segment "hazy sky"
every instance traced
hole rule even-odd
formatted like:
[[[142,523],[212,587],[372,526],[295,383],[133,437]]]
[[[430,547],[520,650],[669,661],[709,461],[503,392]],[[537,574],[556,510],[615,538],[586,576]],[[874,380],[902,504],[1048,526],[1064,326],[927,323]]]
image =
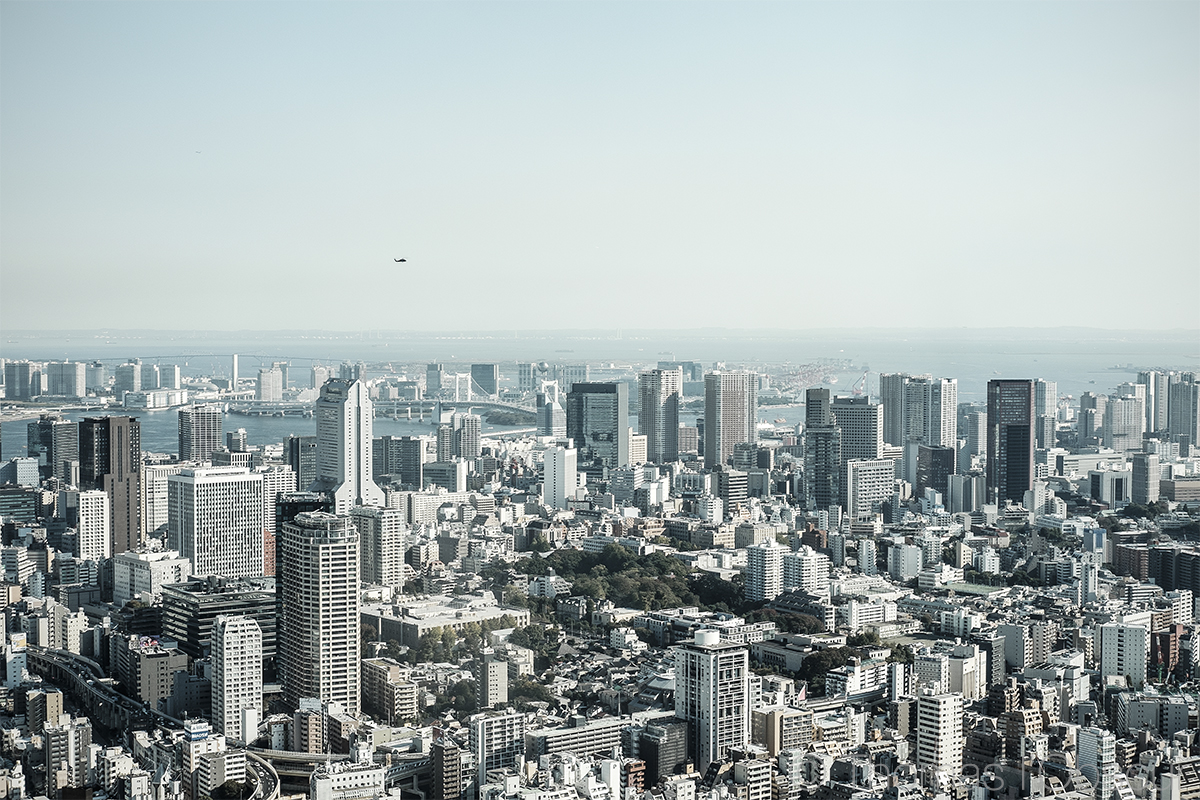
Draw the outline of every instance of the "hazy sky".
[[[594,3],[4,2],[0,4],[0,316],[6,329],[91,327],[406,329],[1079,325],[1133,328],[1197,327],[1200,297],[1200,4],[1194,2]]]

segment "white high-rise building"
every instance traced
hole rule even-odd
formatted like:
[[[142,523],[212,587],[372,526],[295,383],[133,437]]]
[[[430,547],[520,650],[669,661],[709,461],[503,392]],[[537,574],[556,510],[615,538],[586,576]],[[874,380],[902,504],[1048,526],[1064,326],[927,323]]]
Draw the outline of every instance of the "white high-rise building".
[[[1106,405],[1102,429],[1103,445],[1119,452],[1141,451],[1142,447],[1142,439],[1145,422],[1144,400],[1137,397],[1111,397]]]
[[[1093,786],[1095,800],[1107,800],[1113,793],[1115,777],[1118,770],[1115,752],[1116,737],[1110,732],[1096,727],[1086,727],[1079,730],[1077,734],[1077,764],[1079,769]]]
[[[835,397],[830,406],[836,424],[841,430],[842,461],[879,459],[882,455],[884,443],[883,431],[884,419],[884,409],[881,404],[869,402],[867,396],[855,396],[851,397]]]
[[[701,773],[705,772],[711,762],[726,759],[731,748],[744,748],[750,743],[751,721],[749,652],[745,645],[723,642],[718,631],[704,628],[696,633],[694,642],[684,644],[676,650],[675,716],[687,722],[688,730],[689,753]]]
[[[858,569],[862,574],[871,575],[877,574],[877,547],[874,539],[858,539],[857,546],[857,555]]]
[[[639,375],[639,400],[640,404],[638,418],[639,434],[646,436],[647,460],[654,463],[667,463],[677,461],[679,457],[678,433],[679,419],[679,406],[682,395],[683,372],[681,368],[650,370]]]
[[[210,460],[213,452],[223,446],[223,414],[221,406],[213,404],[180,408],[178,417],[179,453],[180,461],[191,462],[205,462]]]
[[[783,591],[799,588],[811,594],[828,595],[831,565],[830,560],[826,555],[808,546],[802,546],[798,552],[785,554],[783,558]]]
[[[405,523],[405,514],[398,509],[361,506],[352,509],[350,514],[359,535],[360,563],[360,578],[363,583],[394,587],[402,586],[407,527]]]
[[[783,561],[785,550],[776,540],[772,539],[761,544],[747,547],[747,566],[744,593],[747,600],[753,602],[772,600],[780,595],[783,589]]]
[[[543,464],[544,470],[542,500],[545,505],[552,508],[565,510],[568,506],[567,500],[574,498],[577,485],[577,450],[554,445],[545,451]]]
[[[925,689],[917,699],[917,764],[932,767],[938,771],[957,776],[962,772],[964,743],[963,728],[963,698],[957,694],[941,694]]]
[[[264,534],[267,528],[264,518],[263,477],[242,467],[201,467],[181,470],[180,474],[168,476],[168,530],[170,540],[181,556],[190,560],[192,574],[200,577],[215,575],[230,578],[262,575],[264,570]]]
[[[169,476],[178,474],[187,466],[199,466],[194,464],[186,465],[178,464],[147,464],[143,469],[142,491],[143,497],[142,516],[145,534],[153,534],[167,530],[169,507],[167,480]]]
[[[957,379],[935,379],[928,375],[912,376],[900,373],[880,375],[881,395],[884,408],[884,438],[889,444],[903,446],[913,441],[933,446],[955,446],[957,437]]]
[[[259,401],[278,402],[282,400],[283,394],[283,377],[282,370],[276,367],[259,369],[258,374],[255,399]]]
[[[1135,625],[1112,623],[1098,626],[1099,664],[1101,677],[1115,676],[1129,679],[1132,688],[1139,689],[1145,684],[1147,657],[1149,653],[1149,637],[1147,628]]]
[[[233,740],[251,742],[257,737],[257,724],[262,715],[263,704],[262,653],[262,632],[257,622],[250,617],[221,615],[214,621],[211,636],[213,674],[211,696],[211,719],[218,732]]]
[[[724,463],[732,456],[737,443],[757,443],[757,401],[758,375],[748,372],[716,372],[705,375],[705,467],[709,469]]]
[[[302,512],[291,522],[284,522],[277,542],[279,570],[277,589],[281,597],[277,636],[277,658],[282,676],[284,698],[293,706],[298,706],[301,697],[340,702],[348,714],[358,712],[360,683],[359,662],[359,568],[358,537],[350,518],[321,512]]]
[[[892,459],[877,458],[868,460],[851,460],[846,463],[846,481],[847,513],[851,520],[856,520],[859,516],[879,513],[882,503],[892,497],[895,492],[895,463]]]
[[[78,512],[76,556],[82,560],[99,561],[110,557],[112,552],[110,502],[108,494],[101,490],[78,492]]]
[[[355,505],[386,506],[385,495],[373,480],[372,457],[373,405],[363,382],[331,379],[322,386],[315,410],[317,426],[317,478],[311,489],[326,492],[333,496],[336,513],[345,515]]]
[[[477,766],[477,785],[483,785],[489,771],[514,767],[523,761],[525,737],[525,715],[514,711],[498,714],[478,714],[469,719],[469,744]]]

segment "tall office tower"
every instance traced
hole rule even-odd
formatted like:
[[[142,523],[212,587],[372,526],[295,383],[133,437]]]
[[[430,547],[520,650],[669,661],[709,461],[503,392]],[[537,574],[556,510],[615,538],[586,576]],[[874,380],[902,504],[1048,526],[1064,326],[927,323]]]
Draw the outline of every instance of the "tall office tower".
[[[747,548],[747,566],[744,592],[746,600],[752,602],[773,600],[783,592],[783,560],[785,549],[772,539],[760,544]]]
[[[30,400],[34,395],[32,384],[33,375],[36,370],[36,365],[28,361],[7,361],[4,366],[5,388],[6,392],[5,397],[10,400]]]
[[[453,456],[467,460],[478,459],[482,451],[481,442],[482,420],[480,416],[467,413],[454,413],[451,418],[451,425],[453,429]]]
[[[364,383],[331,379],[322,386],[315,410],[317,426],[317,478],[312,485],[312,490],[327,492],[334,498],[336,514],[346,514],[352,505],[386,506],[384,495],[372,478],[372,448],[373,406]]]
[[[1168,385],[1168,428],[1172,441],[1188,447],[1189,453],[1191,448],[1200,446],[1200,384],[1192,373],[1184,373]],[[1181,456],[1185,454],[1181,446]]]
[[[290,380],[290,362],[286,361],[278,361],[272,363],[272,368],[279,370],[281,375],[282,389],[285,391],[291,387]]]
[[[878,514],[881,510],[883,503],[891,498],[895,493],[895,462],[891,459],[872,459],[870,460],[851,460],[846,463],[846,510],[852,522],[862,516]]]
[[[349,714],[357,713],[359,706],[359,563],[357,535],[349,517],[319,512],[306,512],[283,524],[278,544],[279,562],[278,589],[281,599],[277,647],[285,700],[293,707],[298,706],[301,697],[340,702]]]
[[[884,417],[884,407],[880,404],[870,402],[866,396],[834,398],[830,406],[834,422],[841,430],[842,456],[844,461],[877,459],[881,457],[884,445],[883,429]]]
[[[567,393],[571,392],[575,383],[581,382],[585,383],[590,381],[590,367],[585,364],[580,365],[560,365],[555,367],[554,371],[555,377],[561,387],[563,392]]]
[[[1151,453],[1140,453],[1133,456],[1132,463],[1131,498],[1132,502],[1141,505],[1157,502],[1159,498],[1159,484],[1161,476],[1159,455]]]
[[[964,739],[963,732],[963,697],[957,693],[938,694],[927,688],[917,699],[917,764],[951,775],[958,775],[962,772]]]
[[[436,461],[442,463],[451,461],[454,457],[454,431],[451,425],[447,424],[443,424],[438,427],[436,434]]]
[[[159,387],[163,389],[179,389],[183,388],[180,367],[177,365],[159,365]]]
[[[694,641],[678,647],[676,657],[675,715],[686,722],[688,727],[688,752],[701,774],[706,772],[710,763],[727,759],[731,749],[743,749],[750,743],[750,720],[751,716],[748,648],[744,645],[722,642],[719,631],[704,628],[696,632]]]
[[[905,411],[905,389],[908,376],[902,373],[880,374],[880,398],[884,411],[883,434],[885,442],[901,447],[906,441]]]
[[[345,361],[339,367],[339,379],[348,382],[361,381],[365,383],[367,378],[366,366],[364,362],[353,362]]]
[[[248,436],[245,428],[240,428],[236,430],[225,433],[225,441],[226,449],[232,453],[244,453],[249,452],[248,447]]]
[[[276,561],[276,544],[278,532],[275,515],[278,497],[296,492],[296,475],[289,465],[281,464],[262,465],[254,469],[255,473],[261,475],[263,482],[263,508],[264,538],[263,553],[263,575],[274,576]]]
[[[966,426],[965,437],[967,441],[967,449],[971,455],[986,456],[987,434],[987,415],[986,410],[974,410],[969,412],[966,417]]]
[[[81,362],[52,362],[47,365],[48,381],[48,393],[53,396],[78,397],[86,396],[87,387],[86,382],[86,365]]]
[[[1145,387],[1144,395],[1146,402],[1146,432],[1154,432],[1166,430],[1168,426],[1168,375],[1162,372],[1152,371],[1138,373],[1137,382]]]
[[[1145,419],[1144,404],[1139,397],[1111,397],[1106,405],[1102,429],[1102,442],[1104,446],[1120,452],[1141,451]]]
[[[432,767],[431,797],[447,800],[460,800],[462,793],[462,756],[460,748],[450,738],[442,737],[435,740],[431,745]]]
[[[231,357],[231,367],[230,390],[236,390],[240,376],[239,369],[239,359],[238,354],[233,354]]]
[[[540,389],[535,398],[537,435],[542,436],[548,436],[558,438],[565,438],[567,427],[566,413],[559,400],[559,387],[556,381],[543,382]]]
[[[566,436],[572,439],[584,464],[595,464],[602,471],[629,466],[628,386],[622,382],[601,383],[576,382],[566,398]]]
[[[757,443],[757,375],[747,372],[715,372],[705,375],[705,467],[711,469],[726,462],[732,455],[736,444],[743,442]],[[676,438],[678,434],[677,419],[673,431]]]
[[[359,536],[360,576],[362,582],[380,586],[399,587],[403,586],[403,574],[406,532],[405,514],[398,509],[362,506],[351,509],[350,515]]]
[[[314,483],[317,477],[317,436],[288,436],[284,442],[284,455],[295,474],[297,479],[296,491],[305,491]]]
[[[131,362],[117,366],[115,370],[114,394],[117,400],[121,402],[126,392],[136,392],[141,391],[141,371],[142,365],[139,359]]]
[[[429,363],[426,368],[426,382],[425,397],[430,398],[434,397],[441,391],[445,374],[445,366],[441,363]]]
[[[970,513],[980,510],[986,497],[986,492],[984,476],[976,471],[972,473],[951,475],[947,480],[946,494],[944,499],[946,510],[953,514],[961,512]]]
[[[682,369],[654,369],[640,374],[638,383],[639,399],[638,422],[640,435],[646,436],[647,448],[647,460],[652,463],[672,463],[679,459],[678,437],[679,417],[679,406],[682,395]]]
[[[160,388],[160,371],[157,364],[149,363],[143,363],[141,366],[141,391],[148,391],[156,390]]]
[[[545,451],[542,500],[544,504],[551,508],[565,510],[568,506],[568,500],[574,498],[577,485],[577,450],[554,445]]]
[[[100,392],[106,390],[109,376],[107,367],[100,362],[94,362],[86,366],[86,387],[87,391]]]
[[[28,424],[27,433],[27,456],[38,459],[39,471],[42,478],[54,477],[69,482],[72,470],[71,462],[79,461],[79,428],[77,424],[66,420],[59,414],[41,414],[39,419]]]
[[[1048,381],[1038,378],[1035,382],[1035,416],[1057,416],[1057,383],[1053,381]]]
[[[283,378],[281,369],[272,367],[259,369],[257,378],[255,399],[259,401],[278,402],[283,399]]]
[[[187,468],[167,478],[169,539],[183,557],[191,561],[191,574],[200,577],[213,575],[231,578],[262,575],[264,571],[264,532],[267,528],[264,518],[263,477],[241,466]]]
[[[76,524],[77,540],[74,555],[81,560],[99,561],[111,557],[112,551],[110,499],[106,492],[99,490],[90,490],[78,492],[78,520]]]
[[[142,516],[145,534],[167,533],[169,523],[169,500],[167,478],[171,475],[179,474],[185,466],[194,465],[177,464],[148,464],[144,466],[142,478],[143,484],[143,497]]]
[[[538,371],[536,363],[526,362],[519,362],[517,366],[518,368],[518,390],[522,392],[533,392],[537,387],[537,377]]]
[[[210,639],[212,649],[211,716],[212,722],[218,732],[235,741],[253,742],[257,737],[257,725],[263,714],[263,640],[261,628],[254,619],[246,616],[220,615],[214,622]]]
[[[1114,734],[1106,730],[1094,727],[1083,727],[1077,733],[1077,766],[1094,788],[1094,799],[1099,800],[1110,797],[1113,793],[1118,766],[1115,751],[1116,738]]]
[[[213,452],[222,447],[223,412],[221,406],[216,404],[194,405],[181,408],[178,414],[179,457],[181,461],[204,462],[210,460]]]
[[[1149,636],[1147,628],[1139,626],[1116,623],[1099,625],[1096,630],[1099,654],[1098,659],[1101,678],[1112,676],[1129,679],[1131,688],[1141,689],[1146,679],[1146,672]]]
[[[921,497],[928,488],[943,494],[947,491],[948,478],[955,474],[956,458],[955,450],[949,447],[931,446],[922,444],[917,446],[915,477],[913,488],[915,496]]]
[[[330,378],[330,369],[318,364],[314,364],[310,369],[310,383],[309,388],[318,389]]]
[[[477,785],[482,786],[486,781],[486,775],[491,771],[510,768],[521,764],[523,760],[525,737],[525,715],[514,711],[498,714],[478,714],[469,719],[469,744],[477,766]]]
[[[142,543],[143,527],[141,516],[142,500],[141,484],[142,454],[140,439],[140,425],[136,418],[121,416],[84,418],[79,424],[80,488],[85,489],[101,489],[109,495],[111,518],[112,554],[135,549]]]
[[[498,394],[499,380],[499,368],[497,364],[472,364],[470,370],[472,383],[487,397],[493,397]]]
[[[1034,476],[1034,399],[1033,382],[1029,380],[990,380],[987,389],[987,502],[1003,505],[1007,499],[1017,503],[1023,502],[1025,492],[1032,489]]]
[[[806,503],[809,509],[824,509],[845,502],[843,496],[847,488],[841,474],[842,462],[842,450],[841,433],[832,412],[829,389],[813,387],[806,390],[805,444],[804,452],[805,462],[804,474]]]

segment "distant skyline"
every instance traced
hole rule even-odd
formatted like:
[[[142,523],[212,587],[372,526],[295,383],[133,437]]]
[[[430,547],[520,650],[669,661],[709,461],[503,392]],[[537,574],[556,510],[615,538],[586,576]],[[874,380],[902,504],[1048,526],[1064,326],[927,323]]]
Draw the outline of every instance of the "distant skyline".
[[[448,331],[775,329],[1081,327],[1195,332],[1200,320],[1200,4],[1190,2],[1038,3],[20,3],[0,3],[0,326],[3,330]]]

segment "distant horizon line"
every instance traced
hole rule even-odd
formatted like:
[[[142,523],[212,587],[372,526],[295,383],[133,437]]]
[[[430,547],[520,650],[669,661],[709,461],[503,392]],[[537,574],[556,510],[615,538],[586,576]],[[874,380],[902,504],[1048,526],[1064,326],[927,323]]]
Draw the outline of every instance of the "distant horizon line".
[[[355,329],[283,328],[20,328],[0,330],[2,336],[34,337],[49,334],[105,335],[154,334],[198,335],[211,334],[266,334],[304,336],[323,335],[362,336],[369,334],[377,336],[508,336],[521,335],[544,336],[567,334],[586,335],[604,334],[611,336],[669,334],[775,335],[779,336],[824,334],[833,335],[881,333],[886,332],[927,333],[961,332],[982,333],[1042,332],[1099,334],[1114,338],[1135,334],[1148,335],[1200,334],[1200,327],[1152,328],[1121,328],[1082,326],[976,326],[892,327],[878,326],[787,328],[720,327],[706,326],[681,328],[627,328],[623,327],[565,328],[395,329],[378,327]]]

